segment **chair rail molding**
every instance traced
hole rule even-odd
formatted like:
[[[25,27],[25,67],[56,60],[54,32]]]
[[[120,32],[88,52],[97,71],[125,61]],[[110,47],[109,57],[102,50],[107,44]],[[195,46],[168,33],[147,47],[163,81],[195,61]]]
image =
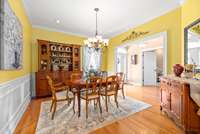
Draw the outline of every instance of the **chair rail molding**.
[[[3,83],[0,84],[0,109],[1,107],[0,114],[0,133],[6,134],[10,134],[13,133],[17,125],[31,100],[30,93],[30,74],[23,76],[7,82]]]

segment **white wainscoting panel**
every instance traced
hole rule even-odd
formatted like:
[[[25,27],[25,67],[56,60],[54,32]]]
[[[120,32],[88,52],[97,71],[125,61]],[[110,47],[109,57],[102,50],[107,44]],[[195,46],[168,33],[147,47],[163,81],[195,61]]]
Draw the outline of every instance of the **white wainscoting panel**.
[[[13,80],[0,84],[0,134],[12,134],[26,109],[31,99],[30,94],[30,74],[23,76]]]

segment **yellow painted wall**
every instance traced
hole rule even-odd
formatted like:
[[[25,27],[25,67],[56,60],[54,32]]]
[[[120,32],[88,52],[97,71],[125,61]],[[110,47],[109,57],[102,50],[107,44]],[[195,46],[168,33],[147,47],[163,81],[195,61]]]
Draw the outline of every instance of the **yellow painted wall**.
[[[32,67],[32,72],[34,72],[38,71],[38,48],[37,39],[47,40],[57,42],[63,43],[76,44],[83,45],[83,42],[86,38],[78,36],[71,35],[64,33],[52,31],[44,29],[38,28],[33,28],[32,37],[32,63],[33,69]],[[106,69],[106,54],[107,53],[103,54],[103,59],[101,68],[104,70]]]
[[[31,70],[31,45],[32,31],[32,27],[28,19],[24,9],[22,0],[8,0],[9,3],[11,7],[15,13],[16,15],[19,19],[22,25],[23,29],[23,69],[19,70],[11,71],[4,71],[0,70],[0,83],[17,78],[18,77],[28,74]]]
[[[184,46],[183,39],[184,39],[183,35],[183,31],[184,27],[188,25],[200,17],[200,10],[199,6],[200,4],[200,0],[186,0],[182,7],[168,13],[149,22],[132,29],[119,35],[115,37],[110,40],[108,49],[104,51],[103,59],[101,69],[103,70],[114,71],[114,50],[117,46],[122,45],[121,40],[125,38],[133,29],[137,31],[150,31],[149,35],[165,31],[169,32],[168,33],[168,72],[170,72],[173,64],[183,62],[183,44]],[[19,70],[11,71],[0,71],[0,83],[28,74],[28,73],[37,71],[38,56],[37,53],[38,48],[37,47],[36,39],[42,39],[66,43],[83,44],[83,37],[79,37],[65,34],[64,33],[54,32],[47,30],[35,28],[32,29],[32,27],[28,19],[24,9],[22,0],[8,0],[12,8],[18,17],[22,24],[23,28],[23,69]],[[31,57],[32,54],[32,59]]]
[[[182,63],[184,63],[184,28],[193,22],[200,18],[200,0],[186,0],[186,1],[182,6],[182,45],[183,45],[182,50],[183,54],[182,52]]]
[[[107,49],[105,48],[104,47],[103,52],[102,58],[101,69],[102,71],[106,71],[107,69]]]
[[[128,30],[128,31],[117,36],[111,39],[110,42],[107,55],[107,70],[111,72],[114,72],[114,52],[116,47],[123,44],[120,42],[130,34],[132,30],[145,32],[147,31],[151,32],[146,36],[166,31],[167,31],[168,41],[167,39],[168,45],[168,68],[168,72],[171,72],[173,64],[182,62],[181,61],[181,17],[181,8],[178,8],[168,13],[149,22],[132,29]]]

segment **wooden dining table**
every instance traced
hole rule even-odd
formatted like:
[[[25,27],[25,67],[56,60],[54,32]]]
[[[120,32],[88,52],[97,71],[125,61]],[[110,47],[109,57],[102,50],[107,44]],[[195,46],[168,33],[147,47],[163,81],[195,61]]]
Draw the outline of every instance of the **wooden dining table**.
[[[78,107],[78,117],[80,117],[81,113],[81,89],[85,88],[86,86],[86,80],[82,79],[78,79],[74,80],[65,80],[64,83],[65,85],[70,87],[71,88],[76,88],[77,89],[77,93]],[[102,86],[106,86],[106,78],[103,78],[102,82]]]

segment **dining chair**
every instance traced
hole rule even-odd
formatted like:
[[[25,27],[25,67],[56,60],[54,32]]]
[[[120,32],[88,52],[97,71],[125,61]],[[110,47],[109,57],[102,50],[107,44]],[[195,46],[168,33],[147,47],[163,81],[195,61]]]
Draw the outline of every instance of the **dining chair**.
[[[51,112],[53,108],[53,111],[51,119],[53,120],[54,119],[55,111],[56,113],[57,102],[64,101],[68,101],[68,106],[71,102],[72,100],[73,102],[73,111],[75,114],[75,108],[74,110],[75,102],[75,98],[72,92],[69,91],[69,87],[65,85],[58,84],[54,84],[52,79],[51,77],[47,75],[46,78],[48,82],[48,84],[51,90],[52,94],[52,99],[51,97],[52,103],[51,102],[50,112]]]
[[[76,80],[80,80],[82,78],[82,74],[80,73],[73,72],[70,77],[71,82],[72,81]],[[73,89],[71,89],[74,94],[76,94],[78,91],[76,87],[70,87]]]
[[[84,91],[83,93],[82,91],[81,98],[82,99],[86,101],[86,120],[88,117],[88,108],[89,102],[93,100],[95,102],[96,100],[99,106],[100,112],[102,115],[102,111],[100,99],[100,91],[102,87],[102,78],[98,77],[93,77],[89,78],[86,82],[86,89]]]
[[[124,88],[124,77],[125,79],[124,74],[123,72],[119,72],[117,73],[116,74],[117,78],[119,87],[118,90],[121,90],[123,97],[123,99],[125,99]]]
[[[105,103],[107,113],[108,111],[108,101],[109,97],[114,96],[114,99],[117,107],[118,109],[117,93],[118,95],[118,85],[117,76],[115,75],[113,75],[106,78],[106,87],[101,90],[100,95],[105,97]]]

